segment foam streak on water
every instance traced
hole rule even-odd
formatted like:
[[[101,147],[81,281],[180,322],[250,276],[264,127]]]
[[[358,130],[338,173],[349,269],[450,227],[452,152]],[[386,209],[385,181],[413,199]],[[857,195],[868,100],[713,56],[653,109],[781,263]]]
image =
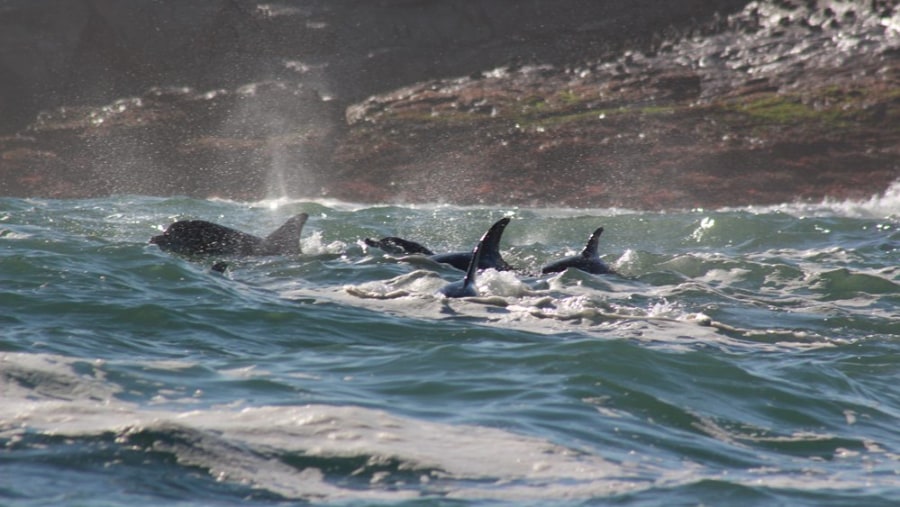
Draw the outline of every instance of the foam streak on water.
[[[900,375],[900,192],[895,188],[871,200],[661,213],[607,210],[362,206],[336,202],[280,201],[253,203],[136,197],[73,201],[1,200],[0,227],[0,502],[5,505],[124,504],[231,505],[242,503],[404,504],[457,500],[466,504],[718,504],[891,505],[900,495],[900,393],[895,384]],[[163,254],[146,240],[176,219],[200,217],[263,236],[300,211],[309,213],[300,256],[232,260],[224,275],[209,270],[215,259],[190,259]],[[391,256],[365,246],[361,238],[395,235],[418,241],[437,251],[468,250],[490,224],[503,216],[513,217],[500,245],[514,272],[482,271],[478,298],[451,300],[434,293],[462,273],[422,258]],[[540,265],[579,252],[591,231],[603,225],[600,254],[620,275],[596,276],[574,271],[540,276]]]

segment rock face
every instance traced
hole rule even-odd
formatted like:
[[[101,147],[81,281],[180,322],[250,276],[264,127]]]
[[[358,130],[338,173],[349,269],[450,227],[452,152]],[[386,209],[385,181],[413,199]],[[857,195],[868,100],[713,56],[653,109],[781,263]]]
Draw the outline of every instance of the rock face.
[[[667,28],[699,25],[719,13],[738,10],[747,0],[633,0],[629,2],[598,2],[594,0],[320,0],[285,0],[267,3],[256,0],[128,0],[5,0],[0,6],[0,121],[0,133],[20,130],[40,110],[64,106],[103,105],[123,97],[139,96],[151,87],[187,87],[198,90],[233,89],[250,83],[280,79],[300,82],[346,104],[417,81],[468,74],[518,61],[552,63],[599,57],[611,49],[650,40]]]
[[[718,2],[660,2],[399,0],[313,1],[261,4],[232,0],[189,2],[74,0],[20,1],[0,6],[0,70],[3,114],[7,136],[0,138],[0,191],[7,196],[87,197],[123,193],[257,199],[268,196],[329,197],[365,202],[432,202],[567,206],[660,208],[760,204],[828,197],[869,197],[900,177],[900,20],[896,1]]]
[[[534,66],[511,71],[503,69],[481,76],[431,81],[372,98],[348,109],[351,142],[342,143],[336,156],[344,170],[326,185],[340,198],[353,199],[363,187],[368,195],[381,199],[520,204],[648,208],[697,207],[775,203],[828,197],[865,198],[882,191],[900,177],[900,20],[893,6],[834,1],[824,8],[753,2],[742,12],[729,18],[729,28],[720,33],[663,44],[655,53],[627,52],[613,60],[568,67]]]

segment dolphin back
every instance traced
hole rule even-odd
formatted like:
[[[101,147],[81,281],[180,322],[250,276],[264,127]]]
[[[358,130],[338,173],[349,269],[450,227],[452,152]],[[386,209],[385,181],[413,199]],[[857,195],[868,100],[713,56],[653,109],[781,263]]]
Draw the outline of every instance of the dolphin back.
[[[399,255],[412,255],[416,254],[431,255],[435,254],[430,249],[416,242],[397,237],[386,237],[379,240],[374,240],[370,238],[365,238],[364,241],[368,246],[380,249],[390,254]]]
[[[186,255],[251,255],[262,244],[262,239],[225,226],[202,220],[187,220],[176,222],[170,225],[163,234],[151,238],[150,243],[158,245],[160,249]]]
[[[441,264],[448,264],[463,271],[467,270],[472,258],[472,254],[469,252],[455,252],[453,253],[438,254],[430,256],[430,259]]]

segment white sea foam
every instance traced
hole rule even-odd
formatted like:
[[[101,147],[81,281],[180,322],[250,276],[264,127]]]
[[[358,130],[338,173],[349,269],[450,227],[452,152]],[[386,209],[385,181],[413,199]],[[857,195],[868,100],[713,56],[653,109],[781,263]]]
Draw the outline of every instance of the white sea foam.
[[[718,212],[745,211],[761,214],[782,212],[795,216],[839,216],[855,218],[885,218],[894,221],[900,220],[900,180],[896,180],[882,193],[863,199],[839,199],[827,198],[817,202],[792,202],[770,205],[756,205],[719,208]],[[542,219],[560,218],[565,219],[581,217],[614,217],[632,215],[665,215],[667,212],[651,212],[625,208],[548,208],[528,209],[529,213]],[[281,197],[265,199],[249,203],[238,203],[274,210],[289,206],[313,203],[336,210],[351,212],[388,206],[349,202],[325,198],[290,198]],[[458,206],[441,203],[419,203],[415,204],[403,204],[404,209],[434,211],[445,210],[483,210],[485,206]],[[540,241],[546,236],[536,230],[522,235],[523,241]],[[518,207],[511,207],[506,213],[510,216],[520,215]],[[210,202],[235,203],[229,199],[210,198]],[[715,223],[706,223],[707,229]]]
[[[295,406],[220,407],[177,410],[145,407],[116,399],[119,387],[109,383],[91,362],[47,354],[7,353],[0,355],[0,438],[15,442],[35,433],[72,439],[87,439],[113,434],[116,442],[133,450],[172,454],[180,465],[203,469],[218,481],[240,484],[286,497],[320,502],[395,501],[432,495],[444,498],[518,500],[580,500],[631,493],[649,488],[669,488],[719,478],[719,471],[691,463],[668,467],[643,463],[638,455],[632,464],[613,463],[593,453],[569,449],[546,440],[482,426],[446,424],[395,415],[384,411],[352,406],[307,405]],[[755,469],[729,474],[728,482],[755,486],[807,490],[858,491],[861,474],[869,486],[896,487],[895,476],[887,471],[897,457],[871,441],[864,450],[835,449],[835,459],[866,459],[871,469],[851,476],[831,470],[823,463],[803,461],[801,470]],[[292,466],[283,456],[314,457],[318,459],[365,458],[369,464],[396,462],[402,478],[393,481],[388,470],[374,473],[365,488],[343,486],[326,475],[330,472],[313,465]],[[745,442],[769,441],[806,443],[831,440],[833,435],[810,433],[775,434],[760,437],[755,430],[731,430],[706,417],[698,417],[697,430],[735,446]],[[600,406],[604,400],[585,400]],[[419,483],[410,483],[410,471]]]
[[[374,486],[365,490],[342,488],[326,480],[325,472],[314,467],[294,468],[277,458],[286,453],[324,458],[361,457],[396,460],[404,470],[422,470],[422,490],[462,497],[496,496],[519,497],[527,492],[541,498],[622,493],[645,485],[635,479],[637,471],[536,438],[487,427],[445,424],[396,416],[387,412],[359,407],[318,405],[233,408],[208,408],[180,411],[144,407],[116,399],[117,387],[106,382],[97,374],[76,373],[74,366],[82,361],[58,356],[6,352],[0,358],[0,388],[5,402],[0,406],[0,438],[20,439],[26,432],[85,439],[112,432],[123,446],[131,444],[134,436],[149,432],[172,436],[154,441],[152,451],[172,453],[180,464],[204,468],[216,479],[249,485],[291,498],[335,500],[381,498],[398,500],[420,492]],[[468,480],[489,481],[484,489],[465,484]],[[430,485],[430,477],[440,480],[440,486]]]
[[[301,250],[305,255],[340,254],[346,251],[347,247],[347,243],[340,241],[335,241],[327,244],[323,239],[322,231],[315,231],[301,238],[300,242]]]
[[[578,273],[568,280],[564,274],[548,279],[549,290],[532,289],[518,280],[514,284],[502,276],[496,283],[510,283],[497,294],[486,291],[486,286],[481,286],[483,296],[473,298],[449,299],[434,296],[435,291],[446,283],[439,275],[422,269],[387,280],[345,286],[342,290],[328,293],[295,288],[281,294],[288,298],[315,298],[353,305],[363,305],[368,308],[404,317],[437,320],[468,317],[482,326],[549,335],[577,331],[604,339],[611,336],[633,340],[672,350],[686,351],[695,343],[714,344],[735,349],[766,351],[821,348],[834,346],[831,340],[817,335],[802,334],[790,329],[742,329],[716,321],[704,314],[682,308],[677,302],[667,300],[664,293],[644,307],[607,301],[603,294],[582,284]],[[680,284],[674,290],[684,290],[689,284]],[[779,337],[776,343],[771,343],[770,337]],[[690,282],[706,290],[699,282]]]
[[[22,240],[29,239],[35,237],[32,234],[0,228],[0,238],[7,240]]]
[[[816,203],[787,203],[769,206],[752,206],[745,208],[726,208],[721,211],[729,211],[746,209],[755,213],[764,213],[783,212],[797,217],[812,216],[837,216],[855,218],[887,219],[895,222],[900,221],[900,180],[896,180],[883,193],[872,196],[867,199],[851,199],[839,200],[828,198]]]

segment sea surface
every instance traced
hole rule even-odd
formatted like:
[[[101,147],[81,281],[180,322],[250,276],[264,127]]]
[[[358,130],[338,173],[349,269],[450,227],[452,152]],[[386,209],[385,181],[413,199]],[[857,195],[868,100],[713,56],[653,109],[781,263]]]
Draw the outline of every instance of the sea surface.
[[[900,493],[900,185],[868,200],[658,213],[627,210],[375,205],[278,199],[254,203],[129,195],[93,200],[0,199],[0,504],[10,506],[65,505],[552,505],[899,505]],[[300,255],[237,259],[180,257],[161,251],[147,240],[177,219],[204,219],[263,236],[300,211],[309,213]],[[463,273],[419,256],[397,257],[365,246],[362,237],[402,236],[441,252],[469,250],[491,223],[506,215],[512,218],[501,243],[504,257],[517,272],[481,272],[478,298],[445,299],[434,292]],[[540,265],[580,251],[591,232],[602,225],[601,255],[619,274],[598,276],[575,271],[540,276]],[[230,263],[224,274],[210,268],[221,259]]]

